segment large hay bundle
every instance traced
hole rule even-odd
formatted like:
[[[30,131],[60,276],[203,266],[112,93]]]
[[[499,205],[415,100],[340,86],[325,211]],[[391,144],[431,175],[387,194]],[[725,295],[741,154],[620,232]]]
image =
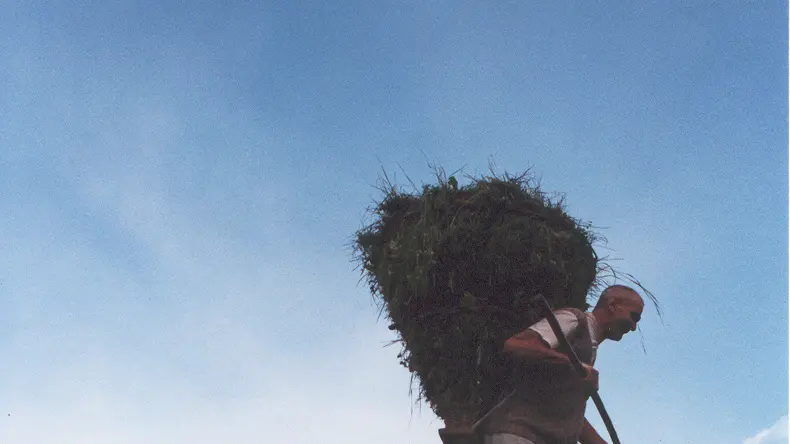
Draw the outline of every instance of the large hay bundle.
[[[356,250],[371,289],[391,323],[389,328],[398,332],[402,343],[401,362],[419,382],[419,397],[424,398],[449,429],[469,427],[513,387],[512,369],[497,353],[506,338],[536,322],[540,316],[528,297],[541,292],[553,306],[586,309],[588,292],[596,283],[598,260],[592,247],[595,237],[588,224],[583,224],[564,213],[561,202],[551,200],[527,175],[472,178],[469,184],[459,188],[456,180],[439,174],[437,184],[424,186],[420,195],[404,193],[389,185],[382,200],[374,209],[375,221],[357,233]]]

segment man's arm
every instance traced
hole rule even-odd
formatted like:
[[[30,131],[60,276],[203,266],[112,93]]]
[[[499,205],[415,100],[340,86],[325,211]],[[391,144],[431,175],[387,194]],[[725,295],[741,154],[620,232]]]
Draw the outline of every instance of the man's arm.
[[[534,363],[542,362],[546,364],[570,367],[570,360],[565,354],[555,351],[560,347],[560,342],[549,324],[548,320],[544,318],[529,328],[517,334],[506,341],[503,348],[503,352],[525,362]],[[561,309],[554,313],[562,331],[567,336],[573,334],[579,323],[576,316],[573,312]]]
[[[579,444],[608,444],[603,439],[589,423],[585,418],[581,433],[578,440]]]
[[[503,349],[504,353],[515,357],[526,362],[536,362],[541,361],[550,363],[554,365],[562,365],[569,366],[570,362],[567,356],[552,349],[543,341],[538,333],[530,330],[526,330],[508,339],[505,343]]]

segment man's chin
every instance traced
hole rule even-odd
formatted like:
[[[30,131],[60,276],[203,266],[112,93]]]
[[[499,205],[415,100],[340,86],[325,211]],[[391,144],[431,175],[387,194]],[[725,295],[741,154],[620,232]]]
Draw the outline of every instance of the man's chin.
[[[609,339],[613,341],[619,341],[623,338],[624,334],[622,333],[612,333]]]

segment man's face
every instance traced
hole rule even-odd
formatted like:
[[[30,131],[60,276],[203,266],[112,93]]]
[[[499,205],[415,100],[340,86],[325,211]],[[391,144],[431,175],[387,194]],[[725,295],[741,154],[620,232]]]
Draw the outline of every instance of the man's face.
[[[637,324],[641,318],[644,306],[642,299],[636,294],[629,292],[626,296],[613,301],[610,305],[609,309],[611,322],[605,332],[608,339],[619,341],[626,333],[636,330]]]

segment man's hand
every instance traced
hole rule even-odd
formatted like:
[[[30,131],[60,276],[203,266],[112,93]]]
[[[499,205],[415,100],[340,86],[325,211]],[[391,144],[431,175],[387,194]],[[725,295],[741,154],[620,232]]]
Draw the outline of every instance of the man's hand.
[[[583,379],[585,386],[585,392],[586,396],[590,396],[594,393],[598,391],[598,371],[591,366],[587,364],[581,363],[586,371],[586,375]]]

